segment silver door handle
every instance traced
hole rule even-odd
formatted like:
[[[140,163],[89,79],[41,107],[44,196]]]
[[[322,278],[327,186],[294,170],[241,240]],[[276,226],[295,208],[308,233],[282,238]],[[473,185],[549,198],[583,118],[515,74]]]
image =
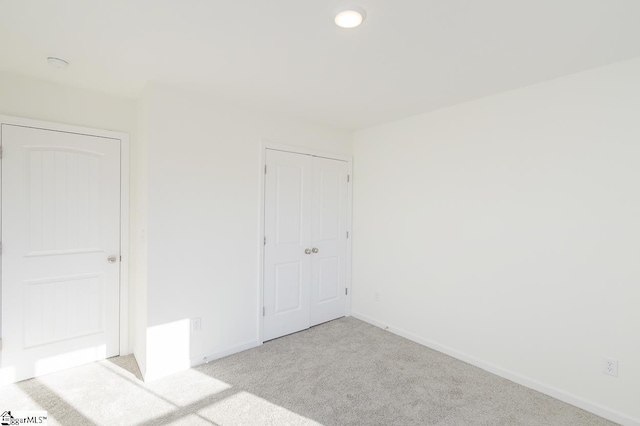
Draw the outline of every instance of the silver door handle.
[[[109,262],[107,263],[113,264],[117,262],[117,257],[115,256],[110,256],[111,257],[108,257],[107,261]]]
[[[313,248],[312,251],[314,253],[318,253],[319,252],[318,248]]]
[[[309,248],[305,249],[305,254],[309,255],[310,253],[311,255],[311,249],[307,249]]]

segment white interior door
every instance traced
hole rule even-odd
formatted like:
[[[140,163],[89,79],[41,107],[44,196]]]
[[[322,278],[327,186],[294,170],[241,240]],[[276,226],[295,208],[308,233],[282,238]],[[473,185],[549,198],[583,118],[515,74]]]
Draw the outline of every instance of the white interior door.
[[[300,154],[266,149],[265,207],[265,231],[263,337],[265,341],[305,329],[317,324],[344,316],[346,307],[347,211],[348,195],[347,162]]]
[[[348,167],[347,162],[343,161],[314,157],[313,162],[312,251],[311,298],[311,326],[344,316],[346,307],[347,237]]]
[[[1,130],[2,158],[2,307],[3,343],[1,364],[4,381],[18,380],[117,355],[119,351],[120,209],[120,140],[4,124]]]
[[[267,150],[266,157],[267,173],[265,183],[265,233],[264,290],[263,294],[264,306],[264,341],[309,328],[310,318],[311,230],[311,209],[312,157],[280,151]]]

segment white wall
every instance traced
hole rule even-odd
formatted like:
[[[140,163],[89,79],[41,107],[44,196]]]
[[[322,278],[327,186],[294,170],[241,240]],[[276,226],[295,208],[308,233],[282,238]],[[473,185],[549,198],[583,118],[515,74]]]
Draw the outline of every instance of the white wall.
[[[627,423],[640,417],[640,58],[357,132],[354,144],[354,260],[353,307],[354,315],[524,383]],[[602,356],[618,358],[620,373],[616,378],[601,374]]]
[[[0,114],[29,118],[94,128],[130,133],[134,133],[136,126],[136,100],[125,99],[111,96],[101,93],[52,83],[32,78],[0,72]]]
[[[147,128],[149,112],[148,92],[143,92],[137,104],[137,141],[131,148],[131,209],[133,213],[131,218],[130,235],[131,245],[130,250],[133,261],[131,265],[131,298],[130,303],[131,309],[130,326],[133,343],[132,349],[142,374],[146,373],[146,349],[147,341],[146,337],[147,323],[147,245],[146,234],[147,230],[148,182],[148,137],[149,129]]]
[[[93,128],[130,133],[130,145],[134,150],[137,142],[135,135],[137,123],[136,116],[136,101],[110,96],[102,93],[65,86],[27,77],[19,76],[0,71],[0,114],[54,122]],[[135,297],[135,280],[130,279],[131,301],[130,318],[134,310]],[[131,263],[131,279],[135,275],[135,257]],[[134,346],[133,333],[130,333],[130,349]],[[132,164],[132,181],[136,180],[133,174],[135,170]],[[131,203],[132,217],[135,203]],[[133,321],[129,326],[133,331]],[[131,226],[135,225],[133,216]]]
[[[146,123],[148,142],[148,293],[146,379],[153,379],[201,362],[204,356],[214,357],[251,347],[258,343],[258,278],[260,190],[260,144],[261,140],[343,154],[352,154],[352,132],[330,129],[263,112],[258,112],[217,102],[214,98],[155,84],[148,84],[141,102],[148,105]],[[189,332],[189,321],[195,317],[202,317],[202,331],[193,333]]]

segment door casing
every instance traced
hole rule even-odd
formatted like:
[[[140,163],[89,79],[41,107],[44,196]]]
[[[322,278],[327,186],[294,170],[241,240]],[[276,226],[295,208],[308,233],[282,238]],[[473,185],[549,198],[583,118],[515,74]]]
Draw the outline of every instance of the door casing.
[[[265,232],[265,179],[266,153],[267,149],[287,152],[344,161],[348,163],[348,173],[350,177],[350,182],[348,186],[347,203],[347,229],[349,233],[347,244],[346,286],[348,290],[348,294],[346,295],[345,316],[351,316],[351,300],[352,293],[351,289],[352,263],[352,204],[353,162],[351,156],[331,153],[275,143],[265,140],[261,140],[261,151],[259,169],[260,200],[259,217],[259,254],[258,263],[259,267],[258,294],[258,345],[264,344],[264,336],[263,300],[264,290],[264,262],[265,248],[264,244]]]
[[[128,311],[129,303],[129,261],[129,174],[130,163],[129,154],[129,135],[125,133],[63,124],[24,118],[0,115],[0,125],[5,124],[47,130],[101,137],[120,140],[120,164],[121,168],[120,183],[120,254],[122,258],[120,263],[119,298],[119,355],[126,355],[130,353],[129,346],[129,315]],[[2,275],[0,270],[0,289],[2,284]],[[0,159],[0,177],[3,163]],[[0,191],[0,208],[2,200],[2,195]],[[1,222],[0,224],[0,236],[1,234]]]

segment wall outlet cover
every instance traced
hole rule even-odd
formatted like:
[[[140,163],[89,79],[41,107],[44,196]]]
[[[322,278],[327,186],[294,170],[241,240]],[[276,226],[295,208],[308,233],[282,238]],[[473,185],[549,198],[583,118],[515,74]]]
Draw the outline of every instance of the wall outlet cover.
[[[197,317],[193,318],[191,323],[192,325],[192,331],[196,332],[201,330],[201,317]]]
[[[610,375],[616,377],[618,376],[618,360],[613,358],[603,357],[602,364],[602,372],[605,374]]]

